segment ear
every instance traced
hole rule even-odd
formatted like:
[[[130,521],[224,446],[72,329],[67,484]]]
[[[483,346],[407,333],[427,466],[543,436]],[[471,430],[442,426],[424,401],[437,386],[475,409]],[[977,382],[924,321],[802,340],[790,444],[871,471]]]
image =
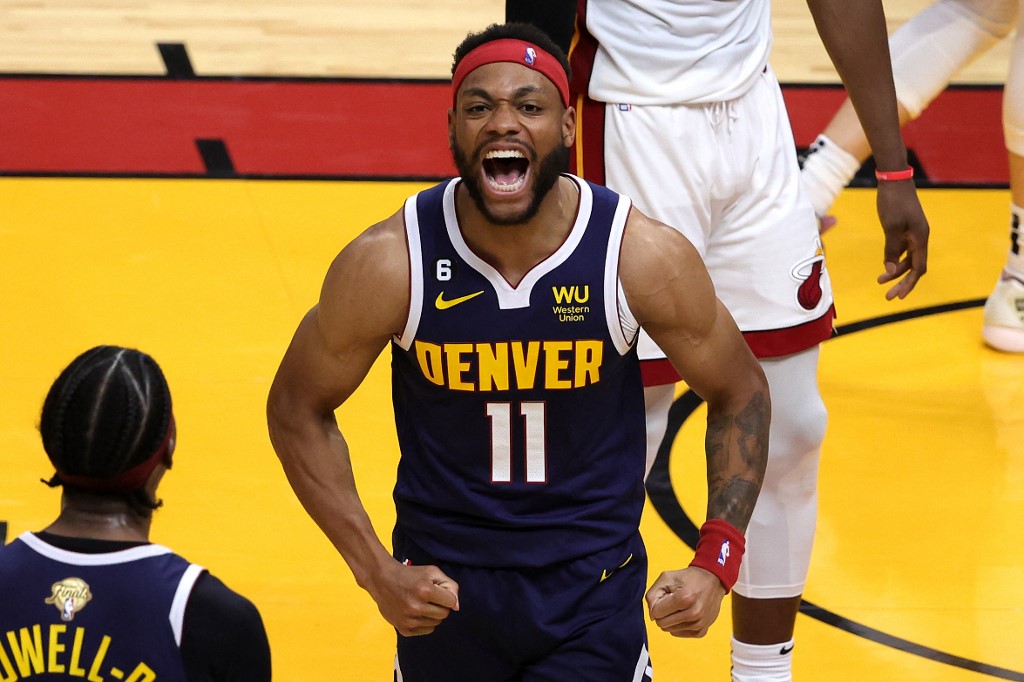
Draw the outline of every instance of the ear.
[[[563,145],[568,148],[572,146],[575,140],[576,134],[576,112],[574,107],[570,106],[565,109],[562,120],[562,135]]]
[[[167,469],[172,469],[173,456],[176,446],[177,437],[176,430],[176,422],[172,422],[171,428],[171,432],[169,436],[167,449],[162,458],[162,462]]]

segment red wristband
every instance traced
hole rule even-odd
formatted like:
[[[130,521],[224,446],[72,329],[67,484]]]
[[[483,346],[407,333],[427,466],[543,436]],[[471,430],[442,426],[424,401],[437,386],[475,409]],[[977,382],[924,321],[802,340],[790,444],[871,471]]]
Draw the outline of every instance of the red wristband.
[[[914,177],[914,172],[913,168],[908,166],[906,169],[898,171],[875,171],[876,179],[880,181],[900,181],[910,179]]]
[[[689,564],[709,571],[718,578],[728,593],[736,582],[738,578],[739,569],[745,549],[745,537],[739,530],[724,520],[711,518],[702,525],[694,559]]]

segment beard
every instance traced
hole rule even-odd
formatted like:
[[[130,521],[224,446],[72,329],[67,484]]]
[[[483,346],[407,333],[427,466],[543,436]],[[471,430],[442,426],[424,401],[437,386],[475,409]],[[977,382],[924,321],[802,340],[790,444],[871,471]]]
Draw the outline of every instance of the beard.
[[[456,144],[454,139],[450,139],[450,146],[455,164],[471,198],[478,209],[490,222],[499,225],[516,225],[526,223],[536,215],[543,200],[554,186],[561,174],[567,170],[570,157],[570,149],[564,146],[557,146],[537,163],[531,160],[531,167],[535,169],[533,194],[526,209],[517,215],[497,216],[491,211],[485,202],[481,176],[476,170],[482,165],[477,161],[479,154],[474,155],[475,159],[470,159]]]

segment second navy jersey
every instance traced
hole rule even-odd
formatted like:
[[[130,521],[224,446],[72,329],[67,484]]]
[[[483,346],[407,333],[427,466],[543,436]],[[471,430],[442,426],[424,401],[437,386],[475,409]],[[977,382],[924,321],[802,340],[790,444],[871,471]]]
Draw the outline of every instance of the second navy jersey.
[[[437,559],[476,566],[505,567],[545,566],[585,556],[620,543],[636,533],[644,503],[645,417],[641,376],[635,349],[620,320],[619,253],[630,201],[614,192],[568,175],[580,190],[578,215],[564,243],[513,286],[468,247],[459,228],[455,208],[456,178],[409,198],[404,213],[411,265],[411,303],[406,328],[392,343],[393,399],[401,456],[394,495],[399,530]]]
[[[136,682],[186,682],[186,675],[180,647],[185,607],[193,587],[203,570],[162,546],[153,544],[100,554],[85,554],[57,548],[26,532],[11,544],[0,549],[0,679],[62,680],[74,678]]]

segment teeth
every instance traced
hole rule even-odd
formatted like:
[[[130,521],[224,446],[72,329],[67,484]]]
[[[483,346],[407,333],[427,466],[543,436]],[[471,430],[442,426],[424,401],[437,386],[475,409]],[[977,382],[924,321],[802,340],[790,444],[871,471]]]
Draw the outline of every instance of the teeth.
[[[491,177],[487,177],[488,184],[494,189],[500,192],[513,192],[523,187],[526,181],[526,176],[522,175],[514,182],[510,184],[504,184],[500,183],[495,179]]]
[[[525,158],[523,154],[517,150],[492,150],[487,153],[485,158],[489,159],[502,158]]]

